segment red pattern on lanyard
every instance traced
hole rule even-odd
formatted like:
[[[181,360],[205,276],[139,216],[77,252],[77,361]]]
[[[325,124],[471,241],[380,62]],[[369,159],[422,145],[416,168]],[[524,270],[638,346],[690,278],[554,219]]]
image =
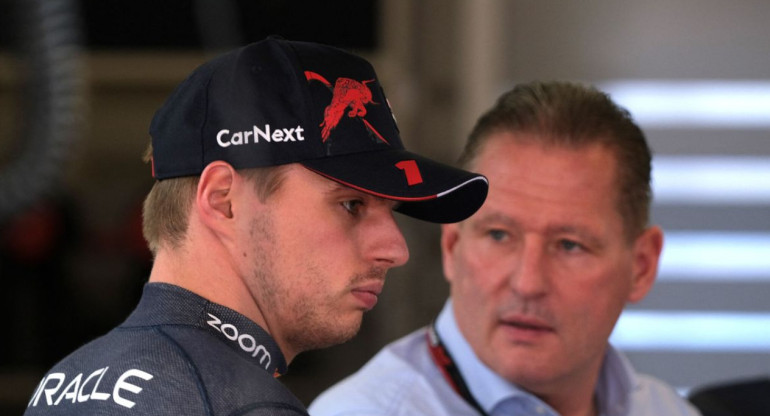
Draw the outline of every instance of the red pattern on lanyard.
[[[483,416],[487,416],[487,414],[473,396],[449,353],[446,349],[441,341],[435,328],[435,324],[431,324],[426,330],[427,345],[431,356],[446,380],[456,393],[466,401],[471,406]]]

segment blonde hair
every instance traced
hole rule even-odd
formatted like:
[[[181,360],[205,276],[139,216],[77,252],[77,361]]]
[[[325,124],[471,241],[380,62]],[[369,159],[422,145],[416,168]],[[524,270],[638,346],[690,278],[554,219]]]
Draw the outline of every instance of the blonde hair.
[[[166,245],[170,248],[179,248],[186,237],[189,216],[197,191],[200,176],[190,176],[167,179],[156,181],[144,201],[143,208],[143,234],[151,252],[156,255],[161,246]],[[239,174],[255,185],[255,190],[259,199],[264,202],[279,189],[284,175],[283,165],[238,170]],[[144,155],[144,161],[150,163],[152,158],[152,146],[150,145]]]

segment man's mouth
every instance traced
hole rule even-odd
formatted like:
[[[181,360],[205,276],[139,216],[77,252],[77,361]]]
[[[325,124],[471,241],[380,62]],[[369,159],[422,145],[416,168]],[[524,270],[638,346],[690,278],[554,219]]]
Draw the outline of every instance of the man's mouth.
[[[514,316],[499,320],[500,324],[507,329],[510,336],[516,341],[535,341],[540,337],[555,332],[555,328],[548,322],[540,318],[525,316]]]
[[[382,291],[383,285],[381,281],[359,285],[353,288],[351,292],[360,302],[366,310],[371,310],[376,304],[378,300],[378,297]]]

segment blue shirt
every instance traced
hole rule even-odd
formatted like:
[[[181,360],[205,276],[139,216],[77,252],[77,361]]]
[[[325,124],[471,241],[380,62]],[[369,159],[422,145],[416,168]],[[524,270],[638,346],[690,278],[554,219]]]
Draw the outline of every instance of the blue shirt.
[[[308,408],[312,416],[370,416],[443,415],[476,416],[477,412],[454,391],[433,361],[428,348],[425,328],[421,329],[388,345],[359,370],[320,395]],[[619,351],[609,347],[606,353],[596,391],[601,416],[698,416],[697,410],[667,385],[653,377],[637,374],[628,361]],[[556,412],[543,401],[500,377],[479,360],[459,331],[448,300],[436,321],[436,329],[475,398],[489,415],[531,415],[558,416]]]

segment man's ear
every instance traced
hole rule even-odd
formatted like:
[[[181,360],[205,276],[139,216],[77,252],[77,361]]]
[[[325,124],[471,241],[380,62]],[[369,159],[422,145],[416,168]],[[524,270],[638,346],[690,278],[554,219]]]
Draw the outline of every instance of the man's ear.
[[[454,223],[452,224],[442,224],[441,229],[441,238],[440,242],[441,246],[442,260],[444,275],[447,281],[451,283],[454,278],[454,269],[453,265],[454,261],[454,250],[459,237],[459,223]]]
[[[659,227],[653,226],[645,230],[636,240],[633,247],[633,262],[632,267],[633,277],[632,286],[628,300],[631,302],[637,302],[643,299],[651,289],[656,279],[658,270],[658,266],[663,246],[663,232]]]
[[[232,166],[225,162],[221,161],[216,161],[209,164],[200,175],[196,197],[196,209],[199,217],[203,223],[212,228],[217,229],[226,221],[233,218],[232,206],[233,202],[233,186],[236,180],[237,174]]]

